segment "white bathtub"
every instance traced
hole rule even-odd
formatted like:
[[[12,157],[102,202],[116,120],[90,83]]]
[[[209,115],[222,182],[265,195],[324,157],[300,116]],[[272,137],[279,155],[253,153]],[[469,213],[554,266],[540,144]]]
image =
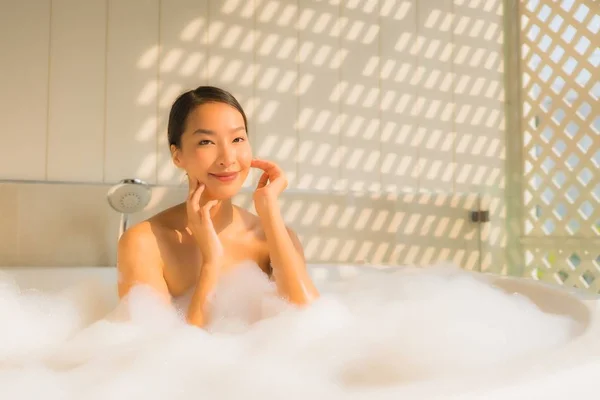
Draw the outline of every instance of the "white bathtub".
[[[570,397],[575,398],[597,398],[600,389],[590,388],[590,384],[594,383],[600,370],[600,313],[598,297],[537,282],[530,280],[473,273],[479,279],[489,280],[493,285],[513,294],[520,294],[532,300],[539,308],[548,313],[570,316],[581,323],[581,329],[574,333],[569,343],[549,353],[530,360],[522,360],[518,368],[498,370],[503,383],[500,387],[490,376],[484,376],[494,390],[480,392],[485,385],[480,381],[477,386],[478,392],[469,397],[465,394],[455,396],[449,395],[443,398],[480,398],[483,392],[486,399],[554,399]],[[104,282],[110,285],[117,281],[116,269],[112,267],[41,267],[1,267],[0,272],[5,272],[14,277],[18,285],[23,289],[37,289],[45,291],[55,291],[72,285],[83,280],[92,280]],[[317,286],[351,277],[360,276],[362,271],[370,271],[368,266],[349,266],[317,265],[308,265]]]

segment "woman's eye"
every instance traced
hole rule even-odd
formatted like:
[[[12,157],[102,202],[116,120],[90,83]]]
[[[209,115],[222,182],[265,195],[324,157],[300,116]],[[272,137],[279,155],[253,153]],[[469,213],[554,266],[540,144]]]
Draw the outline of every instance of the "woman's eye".
[[[201,140],[199,143],[199,145],[207,145],[211,143],[211,141],[209,140]]]
[[[235,139],[234,138],[234,143],[236,142],[240,142],[244,141],[244,138],[243,137],[239,137]]]

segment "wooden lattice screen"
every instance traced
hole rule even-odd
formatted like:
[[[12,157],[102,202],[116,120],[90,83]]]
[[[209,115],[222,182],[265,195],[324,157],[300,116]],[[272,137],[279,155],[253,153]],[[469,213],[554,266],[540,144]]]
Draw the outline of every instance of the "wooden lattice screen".
[[[535,278],[600,292],[600,55],[600,1],[570,0],[557,1],[521,0],[519,6],[520,20],[522,128],[523,140],[523,212],[522,243],[525,254],[525,272]]]

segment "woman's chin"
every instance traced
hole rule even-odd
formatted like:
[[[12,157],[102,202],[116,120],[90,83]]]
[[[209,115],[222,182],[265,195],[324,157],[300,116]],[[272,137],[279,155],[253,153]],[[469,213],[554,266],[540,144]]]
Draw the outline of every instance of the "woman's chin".
[[[210,188],[209,193],[210,197],[215,200],[226,200],[238,194],[241,189],[242,184],[232,184],[234,185],[229,185],[222,187],[214,187]]]

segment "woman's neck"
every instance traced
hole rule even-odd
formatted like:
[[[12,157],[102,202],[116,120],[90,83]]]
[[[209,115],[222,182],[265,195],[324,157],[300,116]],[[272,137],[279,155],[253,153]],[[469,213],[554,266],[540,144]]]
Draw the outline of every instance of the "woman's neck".
[[[219,200],[216,205],[211,208],[210,213],[212,222],[216,232],[219,233],[228,227],[233,222],[234,216],[234,207],[231,199],[225,199],[223,200]],[[189,232],[186,203],[181,203],[179,210],[185,230]],[[206,204],[206,200],[202,200],[200,204],[201,207]]]
[[[224,200],[219,200],[216,205],[211,208],[210,213],[214,228],[217,234],[223,230],[231,224],[233,220],[233,214],[234,208],[231,199],[226,199]]]

